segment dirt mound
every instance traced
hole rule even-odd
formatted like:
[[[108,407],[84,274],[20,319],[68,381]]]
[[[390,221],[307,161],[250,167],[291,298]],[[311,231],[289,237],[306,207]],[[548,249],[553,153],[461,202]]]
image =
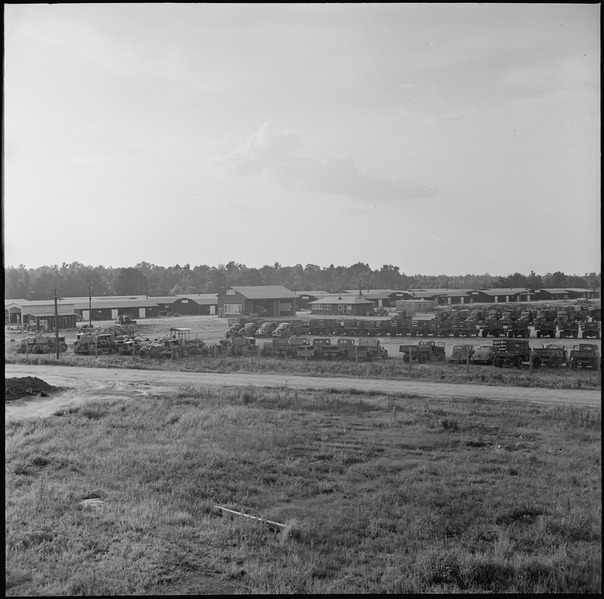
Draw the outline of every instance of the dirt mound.
[[[23,397],[40,395],[44,396],[52,392],[57,391],[60,389],[50,385],[44,381],[36,377],[23,377],[19,378],[13,378],[5,379],[5,402],[13,401]]]

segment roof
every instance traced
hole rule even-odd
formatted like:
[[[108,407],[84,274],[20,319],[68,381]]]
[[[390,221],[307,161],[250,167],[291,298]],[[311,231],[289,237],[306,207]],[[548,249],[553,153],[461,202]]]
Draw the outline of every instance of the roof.
[[[45,305],[23,305],[21,309],[22,314],[34,316],[54,316],[55,312],[54,301],[52,305],[47,304]],[[65,315],[74,314],[74,304],[58,304],[56,312],[60,315]]]
[[[92,308],[93,309],[111,309],[131,307],[157,307],[157,302],[151,299],[141,298],[105,298],[92,298],[91,302],[88,297],[75,300],[75,309],[79,310]]]
[[[372,301],[358,295],[354,296],[350,294],[340,294],[342,295],[332,294],[334,295],[329,295],[309,303],[310,305],[317,304],[355,304],[353,305],[362,304],[369,304],[373,305]]]
[[[550,288],[543,288],[545,289],[540,289],[539,291],[548,293],[553,294],[566,294],[570,291],[582,291],[580,292],[588,291],[590,291],[586,289],[582,289],[580,290],[574,289]]]
[[[299,297],[306,296],[314,297],[318,298],[322,297],[326,295],[333,295],[326,291],[316,290],[309,290],[311,291],[303,290],[298,290],[294,293],[296,293],[296,297],[301,298]]]
[[[217,304],[218,300],[218,294],[177,294],[179,295],[161,296],[157,296],[149,297],[149,299],[157,303],[167,303],[171,304],[179,300],[186,299],[196,303],[199,305],[208,305]]]
[[[468,293],[474,294],[478,294],[480,293],[491,296],[508,295],[515,295],[523,293],[531,293],[527,288],[496,288],[494,289],[485,289],[473,290]]]
[[[382,299],[389,298],[393,295],[404,295],[409,293],[404,291],[399,290],[385,289],[371,289],[369,290],[362,290],[361,292],[362,296],[371,299]],[[351,289],[343,291],[348,294],[351,293],[359,293],[358,289],[354,290]]]
[[[276,285],[272,286],[233,286],[229,288],[232,289],[243,296],[248,299],[293,299],[297,296],[294,292],[281,285]]]

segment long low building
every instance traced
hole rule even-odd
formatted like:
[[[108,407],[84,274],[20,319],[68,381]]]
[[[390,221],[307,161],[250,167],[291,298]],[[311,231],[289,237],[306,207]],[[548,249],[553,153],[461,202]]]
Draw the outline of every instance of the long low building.
[[[5,324],[19,326],[25,328],[33,328],[36,330],[51,331],[55,329],[58,319],[58,325],[59,329],[67,329],[76,327],[77,316],[74,303],[63,300],[57,300],[56,310],[54,300],[49,300],[31,301],[18,299],[16,300],[5,300]]]
[[[129,316],[136,320],[171,314],[188,315],[217,315],[217,294],[192,294],[186,295],[158,297],[134,296],[114,296],[68,297],[58,299],[59,328],[74,328],[77,321],[117,320],[121,316]],[[55,312],[54,299],[33,301],[22,299],[5,300],[5,325],[34,326],[38,329],[54,328],[54,316]]]

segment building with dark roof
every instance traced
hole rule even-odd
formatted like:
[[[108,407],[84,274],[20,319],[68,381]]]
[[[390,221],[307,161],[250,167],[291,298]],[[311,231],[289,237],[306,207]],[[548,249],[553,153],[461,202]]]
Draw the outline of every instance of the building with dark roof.
[[[370,314],[374,310],[375,306],[374,302],[360,295],[354,295],[350,293],[343,293],[326,296],[310,303],[311,314],[326,314],[344,316],[365,316]]]
[[[11,300],[5,301],[5,324],[21,326],[25,328],[30,327],[39,330],[45,330],[50,331],[55,329],[57,319],[59,329],[66,329],[75,328],[77,319],[74,303],[63,299],[57,300],[57,306],[55,311],[54,297],[52,300],[40,300],[36,301],[22,300]]]
[[[218,294],[218,317],[230,317],[246,315],[256,315],[268,317],[288,317],[295,316],[296,310],[296,293],[279,284],[271,286],[233,286],[223,291]]]
[[[217,315],[218,299],[218,294],[180,294],[173,296],[156,296],[148,298],[157,303],[160,315],[172,314],[187,315]]]

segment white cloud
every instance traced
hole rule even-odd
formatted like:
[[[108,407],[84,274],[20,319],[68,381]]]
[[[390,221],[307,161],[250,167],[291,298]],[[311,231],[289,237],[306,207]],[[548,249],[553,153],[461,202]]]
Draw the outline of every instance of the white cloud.
[[[400,178],[384,178],[376,177],[362,171],[351,157],[346,155],[334,157],[324,161],[296,155],[304,145],[299,135],[286,131],[274,129],[270,120],[245,141],[237,151],[224,159],[222,163],[232,175],[249,176],[265,172],[271,175],[275,183],[285,189],[302,192],[317,193],[331,193],[358,200],[404,200],[433,197],[439,191],[434,186],[411,182]]]

